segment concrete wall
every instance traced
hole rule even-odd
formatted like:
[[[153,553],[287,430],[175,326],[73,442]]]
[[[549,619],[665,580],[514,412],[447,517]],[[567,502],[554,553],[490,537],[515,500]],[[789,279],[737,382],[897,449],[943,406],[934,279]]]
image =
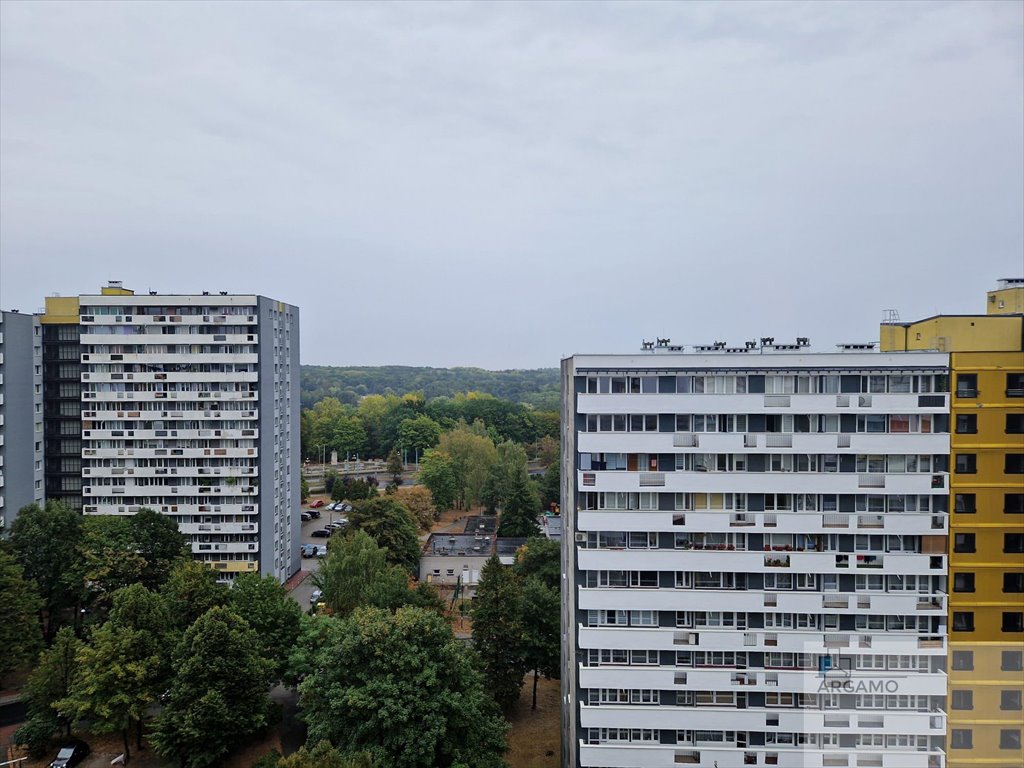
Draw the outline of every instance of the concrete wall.
[[[9,527],[20,508],[29,504],[43,502],[43,459],[41,330],[37,316],[3,311],[0,326],[0,434],[0,519],[5,527]]]

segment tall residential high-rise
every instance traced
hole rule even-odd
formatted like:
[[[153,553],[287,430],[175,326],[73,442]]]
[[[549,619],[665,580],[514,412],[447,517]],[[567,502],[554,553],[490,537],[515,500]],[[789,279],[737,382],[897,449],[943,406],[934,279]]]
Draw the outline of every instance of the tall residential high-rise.
[[[563,360],[563,767],[635,768],[688,765],[716,768],[759,766],[942,768],[946,727],[947,558],[949,421],[947,353],[882,354],[853,345],[839,353],[811,354],[805,338],[790,346],[763,339],[734,349],[718,344],[688,352],[662,341],[634,355],[579,355]]]
[[[43,342],[44,450],[45,498],[62,502],[75,511],[82,512],[81,380],[81,365],[79,309],[78,297],[48,296],[45,300],[45,309],[40,318]],[[104,288],[104,292],[123,290]]]
[[[11,525],[19,510],[26,505],[43,502],[43,432],[41,356],[41,335],[38,319],[34,315],[4,310],[0,315],[0,530]]]
[[[190,538],[192,553],[229,581],[238,573],[259,571],[283,581],[299,569],[299,310],[295,307],[257,295],[194,295],[134,294],[115,283],[101,294],[78,296],[80,325],[83,511],[87,514],[132,514],[146,506],[171,517]]]
[[[949,568],[950,667],[948,701],[948,765],[952,768],[983,766],[1006,768],[1024,766],[1021,725],[1024,720],[1024,279],[1004,279],[988,295],[986,315],[940,315],[913,322],[888,321],[881,326],[882,350],[942,349],[950,353],[952,378],[952,458]]]

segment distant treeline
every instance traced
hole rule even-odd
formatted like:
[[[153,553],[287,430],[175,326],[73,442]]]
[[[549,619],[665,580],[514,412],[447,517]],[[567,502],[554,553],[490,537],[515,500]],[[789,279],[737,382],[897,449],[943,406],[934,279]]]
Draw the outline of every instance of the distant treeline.
[[[428,401],[436,397],[453,397],[456,393],[473,391],[487,393],[501,399],[528,404],[539,410],[559,410],[559,373],[557,368],[522,370],[491,371],[477,368],[441,368],[398,366],[355,367],[301,366],[301,405],[308,409],[323,398],[334,397],[344,404],[356,405],[361,397],[368,394],[397,395],[420,391]]]

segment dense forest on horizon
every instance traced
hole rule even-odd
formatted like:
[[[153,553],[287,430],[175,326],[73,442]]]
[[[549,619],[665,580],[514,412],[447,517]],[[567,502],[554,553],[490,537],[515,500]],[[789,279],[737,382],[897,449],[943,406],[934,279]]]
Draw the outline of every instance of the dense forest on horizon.
[[[400,396],[412,392],[421,392],[426,400],[438,397],[453,397],[456,393],[481,392],[506,400],[526,404],[540,410],[559,410],[559,372],[557,368],[494,371],[469,367],[441,368],[405,366],[378,366],[344,367],[302,365],[301,370],[301,404],[304,409],[327,397],[334,397],[344,404],[356,405],[361,397],[372,394],[392,394]]]

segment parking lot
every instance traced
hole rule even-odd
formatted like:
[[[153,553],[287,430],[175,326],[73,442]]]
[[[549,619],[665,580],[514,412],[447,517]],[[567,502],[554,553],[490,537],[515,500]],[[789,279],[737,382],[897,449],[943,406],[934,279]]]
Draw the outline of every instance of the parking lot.
[[[301,523],[301,534],[300,545],[311,545],[316,547],[318,551],[327,547],[330,538],[313,537],[313,532],[323,528],[326,524],[338,521],[345,517],[344,513],[329,510],[326,505],[318,510],[322,515],[319,519],[314,518]],[[294,589],[291,594],[304,610],[308,610],[310,606],[310,597],[315,587],[311,578],[307,578],[304,582]],[[312,574],[319,570],[320,557],[303,557],[302,562],[302,569]],[[307,503],[303,505],[302,510],[307,512],[315,498],[310,498]]]

